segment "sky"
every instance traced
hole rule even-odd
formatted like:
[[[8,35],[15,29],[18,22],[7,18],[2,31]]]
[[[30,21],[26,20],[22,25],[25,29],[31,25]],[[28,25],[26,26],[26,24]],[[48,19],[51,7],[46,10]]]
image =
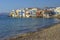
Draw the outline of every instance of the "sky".
[[[9,12],[14,9],[15,11],[15,9],[26,8],[35,7],[39,8],[50,7],[59,7],[60,5],[60,0],[0,0],[0,13],[3,12]]]

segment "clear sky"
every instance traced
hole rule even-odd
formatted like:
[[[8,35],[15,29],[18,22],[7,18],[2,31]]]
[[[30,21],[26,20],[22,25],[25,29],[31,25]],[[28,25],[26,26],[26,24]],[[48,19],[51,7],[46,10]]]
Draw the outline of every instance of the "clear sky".
[[[12,10],[12,9],[16,9],[29,7],[37,7],[42,8],[48,6],[49,7],[53,7],[60,6],[60,0],[0,0],[0,12],[8,12]]]

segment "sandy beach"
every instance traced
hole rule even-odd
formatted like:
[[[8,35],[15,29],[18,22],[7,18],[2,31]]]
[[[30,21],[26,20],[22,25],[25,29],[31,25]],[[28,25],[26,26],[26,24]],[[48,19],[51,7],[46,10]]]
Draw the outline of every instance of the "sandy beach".
[[[34,32],[30,32],[25,34],[19,35],[16,37],[7,38],[6,40],[60,40],[60,23],[58,24],[52,25],[51,27],[40,30],[41,29],[36,29],[38,30]]]

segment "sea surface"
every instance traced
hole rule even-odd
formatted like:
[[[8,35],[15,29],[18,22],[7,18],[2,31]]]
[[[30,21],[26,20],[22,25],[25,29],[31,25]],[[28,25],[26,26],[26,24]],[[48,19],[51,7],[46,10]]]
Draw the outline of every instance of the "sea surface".
[[[56,23],[60,22],[60,20],[58,19],[50,18],[46,19],[48,18],[13,18],[6,16],[0,16],[0,39],[7,37],[13,36],[17,34],[29,32],[34,31],[38,28],[47,27],[45,26],[51,25],[55,23]]]

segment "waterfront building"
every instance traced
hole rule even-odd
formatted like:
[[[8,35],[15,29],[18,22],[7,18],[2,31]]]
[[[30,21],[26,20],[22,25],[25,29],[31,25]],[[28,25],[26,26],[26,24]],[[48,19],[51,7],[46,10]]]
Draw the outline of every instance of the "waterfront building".
[[[18,15],[19,13],[19,17],[23,16],[21,14],[21,10],[19,10]]]
[[[19,14],[20,16],[21,17],[25,17],[25,10],[20,10]]]
[[[19,17],[19,14],[20,10],[18,9],[16,10],[15,11],[15,17]]]
[[[40,17],[40,11],[37,11],[36,14],[37,17]]]
[[[26,12],[26,16],[35,17],[36,17],[36,13],[37,9],[35,8],[25,8],[27,9]]]
[[[51,12],[50,10],[43,10],[43,14],[42,12],[44,18],[50,18]]]
[[[16,10],[16,13],[18,17],[25,17],[25,10],[23,9],[18,9],[20,10]]]
[[[26,11],[26,14],[25,12],[26,17],[30,17],[31,16],[29,12],[30,11]]]
[[[15,10],[12,10],[9,15],[9,16],[14,17],[15,17]]]
[[[54,9],[54,10],[56,14],[60,14],[60,7],[56,7],[56,9]]]
[[[43,16],[42,11],[41,9],[37,8],[24,8],[22,9],[18,9],[14,11],[14,14],[11,14],[15,17],[42,17]]]
[[[56,7],[56,9],[54,9],[55,14],[54,17],[60,18],[60,7]]]
[[[43,17],[43,15],[42,10],[37,10],[36,15],[38,17]]]
[[[31,12],[32,10],[32,17],[36,17],[37,8],[32,8]]]
[[[25,10],[22,10],[23,17],[26,17],[25,12]]]

